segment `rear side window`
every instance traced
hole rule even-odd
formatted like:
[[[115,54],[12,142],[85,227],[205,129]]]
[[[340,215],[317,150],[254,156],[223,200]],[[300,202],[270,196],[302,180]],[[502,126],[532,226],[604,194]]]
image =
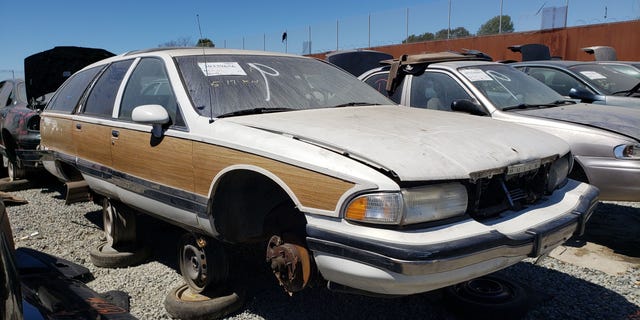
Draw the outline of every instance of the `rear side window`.
[[[116,95],[119,87],[123,79],[133,60],[126,60],[113,63],[102,73],[91,90],[84,107],[83,113],[87,115],[93,115],[103,117],[111,117]]]
[[[48,111],[52,111],[64,113],[71,113],[75,108],[86,89],[96,75],[105,66],[99,66],[83,71],[77,73],[67,80],[65,86],[64,84],[46,108]]]

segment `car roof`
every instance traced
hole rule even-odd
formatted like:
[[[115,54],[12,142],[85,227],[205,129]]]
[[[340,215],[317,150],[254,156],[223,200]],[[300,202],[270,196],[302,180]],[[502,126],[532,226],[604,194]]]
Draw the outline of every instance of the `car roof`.
[[[203,47],[164,47],[162,48],[154,48],[131,51],[112,57],[99,61],[88,66],[83,69],[88,69],[97,66],[106,64],[115,61],[119,61],[128,58],[132,58],[146,56],[167,56],[172,58],[182,56],[213,55],[257,55],[266,56],[293,57],[309,59],[315,59],[299,55],[284,53],[264,51],[259,51],[234,49]]]
[[[585,61],[563,60],[537,60],[533,61],[529,61],[519,62],[510,63],[515,66],[536,65],[541,65],[554,66],[562,68],[567,68],[578,65],[587,64],[599,64],[595,61]]]

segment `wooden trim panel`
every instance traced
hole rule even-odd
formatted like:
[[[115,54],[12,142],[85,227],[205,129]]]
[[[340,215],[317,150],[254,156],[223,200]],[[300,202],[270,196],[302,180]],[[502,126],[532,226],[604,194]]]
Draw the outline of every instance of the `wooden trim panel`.
[[[196,179],[196,193],[207,197],[212,180],[219,172],[232,165],[248,165],[260,167],[272,173],[283,181],[292,191],[303,206],[331,211],[335,210],[339,200],[347,191],[353,187],[354,183],[349,182],[332,177],[323,174],[259,156],[231,149],[199,142],[194,142],[194,171]]]

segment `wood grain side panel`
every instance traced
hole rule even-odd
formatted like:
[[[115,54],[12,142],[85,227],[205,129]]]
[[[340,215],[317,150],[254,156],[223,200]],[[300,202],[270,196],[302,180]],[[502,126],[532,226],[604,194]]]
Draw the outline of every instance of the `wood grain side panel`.
[[[194,192],[194,171],[192,167],[192,141],[168,136],[164,136],[161,141],[153,141],[149,132],[144,132],[119,128],[112,128],[118,131],[118,138],[112,137],[112,157],[114,170],[119,171],[151,181],[190,192]]]
[[[73,140],[76,150],[76,155],[80,158],[92,162],[98,163],[108,167],[111,166],[111,157],[110,142],[111,130],[109,126],[78,121],[74,121],[72,131]]]
[[[46,115],[48,116],[42,118],[41,132],[41,144],[50,150],[57,151],[64,154],[73,155],[76,153],[72,138],[73,131],[73,120],[66,118]]]
[[[194,166],[196,181],[196,193],[207,196],[213,178],[221,171],[230,165],[253,165],[264,169],[274,174],[284,181],[304,206],[331,211],[335,210],[341,196],[355,184],[319,173],[270,159],[222,147],[196,142],[194,146]]]

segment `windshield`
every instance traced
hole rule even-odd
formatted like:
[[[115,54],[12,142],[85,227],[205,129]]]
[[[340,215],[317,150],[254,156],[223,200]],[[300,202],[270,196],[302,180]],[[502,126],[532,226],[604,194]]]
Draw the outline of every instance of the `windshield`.
[[[501,110],[507,108],[522,105],[533,105],[533,106],[554,104],[565,98],[539,81],[521,71],[509,66],[498,64],[488,64],[469,67],[459,68],[460,73],[473,83],[474,86],[497,108]]]
[[[611,95],[612,93],[623,92],[629,90],[636,86],[640,80],[620,70],[621,66],[614,67],[602,64],[580,64],[569,68],[578,74],[582,79],[595,87],[603,94]]]
[[[311,109],[361,104],[395,104],[366,84],[349,74],[326,63],[313,59],[293,57],[250,55],[208,55],[206,56],[185,56],[176,58],[183,79],[193,103],[199,113],[203,116],[212,117],[247,114],[246,110],[256,110],[256,112]]]

